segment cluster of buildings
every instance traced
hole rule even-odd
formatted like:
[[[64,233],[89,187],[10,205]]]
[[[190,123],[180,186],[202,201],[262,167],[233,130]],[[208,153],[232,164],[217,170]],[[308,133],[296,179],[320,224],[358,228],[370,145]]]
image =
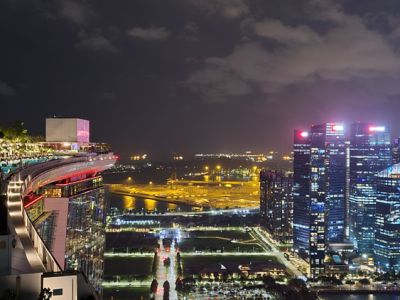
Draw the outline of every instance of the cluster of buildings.
[[[342,123],[326,123],[319,125],[314,125],[308,130],[295,130],[293,142],[293,172],[262,171],[260,175],[260,208],[263,225],[269,230],[276,239],[282,242],[293,242],[293,250],[309,260],[311,277],[315,278],[326,273],[329,268],[328,252],[333,249],[347,248],[350,244],[358,255],[371,258],[379,271],[400,270],[400,165],[398,140],[392,141],[390,128],[369,123],[356,123],[351,125],[348,131]]]

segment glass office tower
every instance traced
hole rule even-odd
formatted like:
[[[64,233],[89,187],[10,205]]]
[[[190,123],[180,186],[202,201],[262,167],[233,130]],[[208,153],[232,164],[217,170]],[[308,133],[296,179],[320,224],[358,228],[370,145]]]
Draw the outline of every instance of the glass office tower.
[[[292,178],[291,174],[286,175],[282,172],[276,171],[266,171],[264,170],[260,172],[260,204],[261,224],[270,232],[274,239],[281,241],[279,242],[287,243],[292,241],[293,204],[292,195]]]
[[[400,164],[396,164],[378,173],[377,178],[376,218],[375,221],[375,241],[374,245],[375,257],[375,263],[378,268],[383,271],[393,270],[399,272],[400,270]]]
[[[395,164],[400,163],[400,138],[396,138],[393,140],[392,149],[392,163]]]
[[[310,141],[310,134],[308,131],[296,130],[294,131],[293,158],[293,247],[296,252],[303,253],[309,253],[310,221]]]
[[[313,125],[310,132],[296,130],[294,138],[293,189],[294,208],[293,219],[293,230],[294,250],[298,252],[304,251],[309,254],[311,276],[316,277],[324,272],[325,249],[327,244],[343,242],[345,237],[346,199],[346,147],[343,123],[326,123],[319,125]]]
[[[310,161],[311,169],[311,190],[310,195],[311,203],[324,203],[326,215],[325,217],[326,239],[327,243],[343,242],[345,235],[345,202],[346,180],[346,151],[344,131],[344,125],[340,123],[328,123],[324,124],[311,126],[311,157]]]
[[[326,210],[324,202],[318,202],[314,203],[311,203],[310,210],[310,260],[309,258],[311,277],[316,278],[320,275],[324,274],[325,270],[325,266],[324,262],[325,258],[326,242],[326,230],[325,226]]]
[[[391,138],[389,128],[382,126],[377,126],[367,123],[356,123],[351,125],[350,138],[350,187],[349,210],[349,219],[350,239],[361,254],[373,254],[374,242],[375,218],[376,194],[376,174],[391,165],[392,158],[391,147]]]

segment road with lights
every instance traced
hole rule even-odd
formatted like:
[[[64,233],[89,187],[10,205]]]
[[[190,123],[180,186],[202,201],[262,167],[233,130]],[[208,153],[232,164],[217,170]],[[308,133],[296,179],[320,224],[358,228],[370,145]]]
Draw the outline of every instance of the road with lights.
[[[299,270],[296,266],[286,259],[283,252],[279,250],[276,246],[276,242],[272,240],[268,234],[264,231],[259,228],[253,227],[251,230],[252,236],[258,240],[260,244],[269,249],[270,249],[271,252],[279,261],[281,263],[296,277],[299,278],[306,279],[306,275],[299,271]]]
[[[160,232],[160,236],[159,243],[160,246],[158,254],[157,270],[156,273],[155,278],[158,282],[158,287],[157,291],[155,295],[155,299],[163,300],[164,291],[163,286],[165,281],[168,281],[170,286],[169,293],[169,299],[179,299],[175,287],[175,283],[178,277],[177,267],[176,262],[176,255],[175,238],[179,244],[180,239],[179,230],[169,229],[165,229]],[[170,246],[165,246],[163,243],[163,239],[172,239]],[[169,258],[169,265],[164,265],[164,261]]]
[[[274,255],[274,252],[270,251],[266,251],[262,252],[182,252],[181,255],[182,257],[207,256],[213,257],[220,256],[258,256],[256,257],[263,256],[270,256]],[[106,257],[124,257],[126,258],[131,257],[129,258],[138,257],[153,257],[154,253],[151,252],[147,253],[140,253],[114,252],[107,252],[103,255]]]

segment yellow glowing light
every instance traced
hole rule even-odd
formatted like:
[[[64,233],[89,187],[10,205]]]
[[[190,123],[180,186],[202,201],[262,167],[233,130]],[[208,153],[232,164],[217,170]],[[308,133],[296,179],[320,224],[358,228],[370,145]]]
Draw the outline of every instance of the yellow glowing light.
[[[220,170],[221,168],[220,164],[219,166],[218,164],[216,167],[217,170]]]

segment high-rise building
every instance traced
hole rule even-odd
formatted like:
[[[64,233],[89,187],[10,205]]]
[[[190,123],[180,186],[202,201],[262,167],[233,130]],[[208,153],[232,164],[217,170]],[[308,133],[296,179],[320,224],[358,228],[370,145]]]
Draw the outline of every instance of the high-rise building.
[[[349,212],[348,214],[349,208],[350,188],[350,141],[346,140],[345,144],[346,158],[346,177],[345,198],[345,239],[348,240],[349,238]]]
[[[325,272],[325,266],[324,262],[325,258],[326,242],[326,231],[325,224],[326,226],[325,217],[326,217],[325,204],[322,202],[318,202],[314,203],[311,203],[310,210],[310,252],[309,257],[311,277],[316,278],[321,275]]]
[[[400,270],[400,186],[400,164],[396,164],[382,171],[377,174],[377,191],[376,206],[375,237],[374,249],[375,255],[375,263],[378,268],[383,271],[393,270],[399,272]]]
[[[311,131],[311,157],[310,161],[311,171],[311,184],[310,195],[311,203],[324,203],[326,214],[325,219],[326,237],[326,242],[330,243],[341,242],[344,240],[345,232],[345,201],[346,179],[346,151],[344,129],[343,123],[327,123],[325,124],[312,126]]]
[[[295,251],[308,253],[309,257],[312,277],[316,277],[324,272],[324,266],[325,250],[328,243],[343,242],[345,237],[346,181],[346,147],[343,123],[327,123],[312,126],[310,132],[295,130],[294,142],[293,181],[293,199],[294,203],[293,222],[293,238]]]
[[[296,252],[303,253],[309,253],[310,221],[310,141],[310,134],[308,131],[296,130],[294,132],[293,157],[293,234],[293,247]]]
[[[392,163],[395,164],[400,163],[400,137],[393,139],[392,148]]]
[[[350,138],[350,186],[349,209],[349,219],[350,239],[354,244],[360,253],[367,254],[372,254],[374,246],[375,214],[376,198],[376,174],[391,165],[392,158],[391,151],[391,138],[389,128],[382,126],[378,126],[368,123],[356,123],[351,125]]]
[[[292,193],[292,178],[291,174],[284,174],[283,172],[275,171],[268,171],[262,170],[260,173],[260,204],[261,224],[270,232],[274,239],[278,240],[285,243],[290,242],[292,239],[293,206]]]

